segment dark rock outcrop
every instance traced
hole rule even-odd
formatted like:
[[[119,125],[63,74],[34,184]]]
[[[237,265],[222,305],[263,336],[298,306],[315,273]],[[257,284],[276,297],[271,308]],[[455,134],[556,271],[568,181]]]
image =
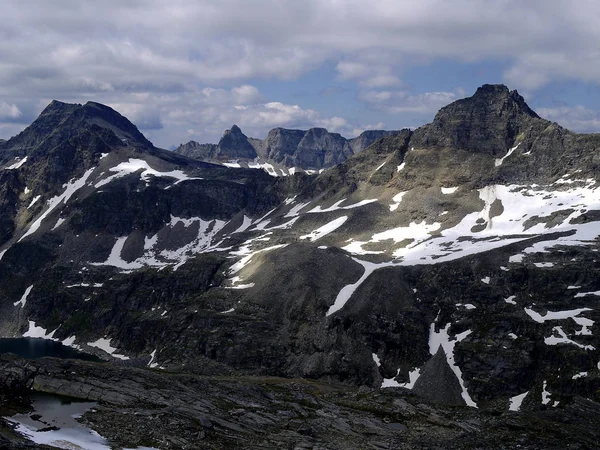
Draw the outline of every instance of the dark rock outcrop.
[[[363,150],[377,140],[395,133],[395,131],[373,130],[367,130],[357,137],[349,140],[336,133],[331,133],[322,128],[313,128],[306,131],[280,128],[272,129],[264,140],[246,137],[235,124],[231,130],[227,130],[218,144],[200,144],[194,141],[182,144],[175,150],[176,153],[204,161],[251,160],[257,157],[264,162],[288,168],[312,169],[312,170],[332,167],[344,161],[354,154]]]
[[[441,147],[485,153],[497,156],[502,156],[508,148],[512,148],[519,134],[527,130],[539,117],[535,112],[531,110],[522,97],[515,91],[509,91],[505,85],[482,85],[472,97],[459,100],[443,108],[437,113],[433,122],[416,130],[411,145],[418,147]]]
[[[441,346],[432,358],[421,368],[421,373],[414,386],[413,391],[416,394],[431,401],[442,404],[459,406],[466,404],[461,395],[462,390],[456,376],[448,364],[445,352]]]

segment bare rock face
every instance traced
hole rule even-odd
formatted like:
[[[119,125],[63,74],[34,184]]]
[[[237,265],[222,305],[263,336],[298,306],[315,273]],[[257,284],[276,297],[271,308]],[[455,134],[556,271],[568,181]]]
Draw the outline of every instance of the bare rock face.
[[[349,140],[349,144],[354,154],[358,153],[372,145],[375,142],[385,137],[397,134],[399,131],[375,130],[366,130],[358,136],[354,138]]]
[[[452,370],[447,361],[446,354],[441,346],[433,357],[425,364],[421,370],[421,374],[415,383],[413,390],[414,393],[433,402],[448,405],[461,406],[466,404],[461,395],[462,390],[455,374]]]
[[[201,144],[197,142],[192,140],[184,144],[182,144],[176,149],[176,153],[183,155],[190,158],[205,161],[213,159],[215,156],[218,148],[217,144]]]
[[[496,156],[500,156],[515,143],[517,136],[528,129],[539,117],[535,112],[531,110],[520,95],[515,91],[509,91],[505,85],[482,85],[472,97],[456,101],[440,110],[432,123],[418,129],[415,133],[412,144],[417,147],[442,147],[486,153]]]
[[[314,128],[307,130],[298,130],[279,128],[272,129],[264,139],[247,138],[235,124],[231,130],[227,130],[218,144],[201,144],[191,141],[186,144],[182,144],[174,151],[176,153],[204,161],[215,161],[235,160],[248,162],[258,157],[261,161],[286,168],[296,168],[308,170],[318,170],[332,167],[346,160],[352,155],[365,149],[377,140],[395,133],[394,131],[372,130],[365,131],[359,136],[349,140],[336,133],[331,133],[322,128]]]
[[[243,134],[241,130],[237,125],[233,125],[231,129],[226,131],[218,144],[215,156],[218,158],[236,159],[237,158],[253,159],[257,157],[256,150],[249,141],[246,135]]]

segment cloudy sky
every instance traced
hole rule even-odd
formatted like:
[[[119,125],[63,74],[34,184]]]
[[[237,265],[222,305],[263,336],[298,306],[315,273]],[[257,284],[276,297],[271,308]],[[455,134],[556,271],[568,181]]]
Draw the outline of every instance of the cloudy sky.
[[[503,83],[519,91],[539,114],[576,131],[600,131],[600,2],[589,0],[413,0],[159,0],[52,0],[2,0],[2,26],[0,30],[0,138],[8,138],[26,127],[52,99],[81,103],[91,100],[108,104],[132,120],[156,145],[166,148],[191,140],[214,142],[235,122],[248,136],[263,137],[273,127],[299,128],[324,127],[350,138],[368,128],[393,129],[418,126],[431,120],[438,109],[453,100],[472,94],[483,83]]]

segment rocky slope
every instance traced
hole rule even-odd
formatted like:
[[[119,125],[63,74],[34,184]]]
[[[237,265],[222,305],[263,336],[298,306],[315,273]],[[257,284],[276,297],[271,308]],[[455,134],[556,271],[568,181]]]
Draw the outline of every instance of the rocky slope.
[[[0,393],[7,373],[24,385],[32,385],[36,390],[101,402],[82,417],[82,421],[96,430],[115,448],[135,448],[139,447],[193,449],[355,449],[370,448],[393,449],[467,449],[471,448],[504,449],[508,448],[533,449],[594,448],[600,436],[596,423],[600,415],[600,405],[589,400],[577,399],[565,407],[521,413],[498,410],[482,412],[472,408],[447,408],[399,390],[359,388],[302,379],[286,379],[270,377],[208,377],[155,371],[76,361],[61,361],[48,358],[28,362],[0,355]],[[31,448],[15,434],[10,425],[0,421],[0,444],[5,448]]]
[[[487,414],[522,412],[517,421],[534,413],[536,423],[574,411],[584,411],[580,398],[588,398],[593,411],[600,399],[600,361],[597,299],[600,294],[598,152],[600,136],[576,134],[537,116],[517,93],[502,86],[485,85],[472,96],[441,109],[432,124],[388,136],[318,176],[271,177],[262,171],[203,163],[153,148],[113,111],[105,110],[103,122],[91,119],[97,108],[52,103],[31,127],[3,145],[0,198],[4,228],[0,251],[0,329],[3,336],[35,336],[58,340],[120,364],[148,367],[197,376],[263,377],[276,376],[396,391],[452,408],[481,419]],[[455,448],[480,448],[477,438]]]
[[[354,139],[346,139],[337,133],[331,133],[322,128],[313,128],[306,131],[277,128],[271,130],[264,140],[247,137],[235,124],[231,129],[226,131],[218,144],[201,144],[191,141],[178,147],[174,152],[185,156],[207,162],[224,163],[232,167],[262,168],[272,175],[277,176],[293,174],[302,171],[314,173],[319,170],[332,167],[344,161],[354,154],[363,150],[377,140],[395,133],[394,131],[368,130]]]

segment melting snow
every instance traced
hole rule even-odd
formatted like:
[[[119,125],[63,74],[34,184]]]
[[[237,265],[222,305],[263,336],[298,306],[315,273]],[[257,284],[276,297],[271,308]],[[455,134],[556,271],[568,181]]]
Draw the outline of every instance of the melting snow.
[[[114,357],[123,360],[129,360],[129,357],[115,353],[116,349],[110,345],[111,339],[101,338],[93,342],[90,342],[87,344],[88,346],[98,348],[104,351]]]
[[[231,234],[240,233],[247,230],[252,224],[252,220],[251,218],[244,215],[242,224]]]
[[[377,367],[379,367],[381,366],[381,362],[377,354],[376,353],[372,353],[372,358],[375,363]]]
[[[575,318],[583,312],[592,310],[589,308],[582,308],[571,310],[552,312],[554,311],[549,311],[543,316],[529,308],[524,308],[525,312],[535,321],[539,323],[542,323],[548,320],[562,320],[570,318]]]
[[[28,209],[30,209],[41,197],[41,195],[38,195],[34,197],[27,208]]]
[[[514,147],[508,150],[508,151],[504,157],[497,159],[495,159],[495,167],[498,167],[502,165],[503,161],[507,158],[519,147],[520,143]]]
[[[243,256],[240,260],[231,266],[230,271],[230,275],[235,274],[244,268],[250,261],[255,255],[269,251],[270,251],[288,246],[286,244],[277,245],[265,248],[252,252],[250,251],[249,246],[243,246],[237,251],[230,252],[231,255],[236,256]]]
[[[12,165],[5,168],[7,170],[13,170],[18,169],[22,166],[24,165],[27,160],[28,157],[27,156],[22,159],[22,160],[18,157],[14,158],[18,161],[13,164]]]
[[[393,203],[389,206],[390,211],[395,211],[399,206],[404,196],[407,192],[408,191],[404,191],[397,194],[392,198]]]
[[[237,284],[242,281],[241,277],[237,276],[234,277],[229,280],[233,284],[230,286],[225,286],[226,289],[236,289],[238,290],[243,289],[247,289],[253,287],[254,287],[255,283],[241,284]]]
[[[127,162],[123,162],[109,170],[116,173],[96,183],[95,186],[97,188],[101,187],[117,179],[141,170],[140,178],[148,184],[151,176],[158,177],[165,177],[177,179],[177,183],[188,180],[199,179],[190,177],[180,170],[175,170],[167,172],[160,172],[154,169],[153,170],[145,160],[130,158]]]
[[[576,342],[568,338],[566,334],[561,327],[557,326],[553,328],[553,333],[556,333],[560,336],[557,337],[553,335],[544,339],[545,344],[547,345],[570,344],[586,350],[595,350],[594,346],[588,345],[583,345]]]
[[[343,199],[338,201],[331,206],[327,208],[323,209],[320,205],[308,211],[307,213],[320,213],[331,212],[336,211],[341,209],[346,210],[355,208],[363,206],[377,201],[377,199],[369,199],[360,201],[356,203],[345,206],[339,206],[347,199]]]
[[[61,224],[65,222],[66,219],[59,217],[56,223],[52,229],[52,231],[56,230]]]
[[[63,345],[74,348],[78,350],[81,350],[81,347],[79,345],[75,344],[76,338],[76,336],[74,335],[67,338],[62,341],[62,343]]]
[[[510,256],[509,261],[509,263],[520,263],[522,262],[525,255],[523,254],[516,254],[518,255],[514,255]]]
[[[25,291],[20,300],[14,303],[14,306],[21,305],[21,308],[24,308],[27,300],[27,298],[31,291],[33,287],[33,285],[30,285]]]
[[[472,304],[468,303],[467,304],[457,303],[456,306],[461,306],[468,310],[471,310],[476,309],[476,306]]]
[[[105,262],[101,263],[90,263],[91,265],[98,266],[106,265],[109,266],[113,266],[125,270],[132,270],[140,268],[144,266],[140,263],[135,262],[127,262],[121,258],[121,253],[127,239],[127,235],[123,237],[119,237],[115,243],[108,258]]]
[[[450,188],[441,187],[441,192],[446,195],[455,193],[458,189],[458,187],[448,187]]]
[[[517,303],[513,300],[517,297],[514,295],[512,295],[507,298],[504,299],[505,302],[509,304],[516,305]]]
[[[383,163],[378,166],[375,170],[375,172],[379,171],[386,163],[388,161],[384,161]]]
[[[329,316],[343,308],[344,306],[358,287],[368,278],[373,271],[379,268],[394,265],[391,263],[387,263],[377,264],[352,258],[356,262],[363,266],[364,272],[362,276],[355,283],[347,285],[340,290],[334,302],[327,311],[326,316]]]
[[[152,368],[156,368],[158,365],[159,364],[155,362],[155,360],[157,349],[156,349],[150,354],[151,358],[147,365],[148,367]]]
[[[48,209],[42,214],[38,218],[29,228],[29,229],[19,240],[19,242],[39,229],[40,226],[43,220],[61,203],[66,204],[73,194],[85,185],[86,181],[94,170],[93,168],[86,171],[82,177],[76,180],[72,180],[68,183],[64,185],[65,191],[60,195],[48,200]]]
[[[467,405],[468,406],[477,408],[476,404],[471,398],[465,386],[461,371],[454,361],[454,346],[466,338],[472,331],[468,330],[457,335],[451,340],[448,332],[451,324],[449,323],[442,329],[436,332],[435,329],[435,321],[430,327],[429,347],[431,355],[435,355],[441,345],[446,357],[448,364],[456,376],[460,384],[462,391],[462,397]]]
[[[51,332],[52,333],[47,333],[47,330],[41,327],[36,326],[34,321],[28,320],[29,327],[28,331],[23,334],[23,337],[38,338],[46,339],[55,341],[59,340],[53,337],[58,328]]]
[[[581,372],[572,376],[572,379],[575,380],[581,378],[586,377],[588,376],[588,372]]]
[[[416,382],[420,375],[420,368],[416,368],[409,372],[409,381],[405,383],[398,383],[394,378],[384,379],[382,383],[382,388],[393,387],[400,387],[412,390]],[[398,376],[400,372],[400,369],[398,369],[396,376]]]
[[[97,433],[90,429],[80,428],[61,428],[54,430],[41,432],[31,425],[24,424],[17,421],[13,421],[8,419],[17,425],[15,430],[37,444],[51,446],[52,448],[75,449],[98,450],[110,450],[111,447],[107,445],[106,440]]]
[[[313,242],[334,231],[344,224],[348,218],[347,216],[341,216],[306,235],[301,236],[300,239],[308,239]]]
[[[510,411],[519,411],[523,401],[528,394],[529,394],[529,391],[528,391],[524,393],[510,398],[509,412]]]
[[[547,381],[545,380],[543,381],[542,400],[542,404],[546,405],[547,404],[550,402],[550,391],[549,393],[546,389],[547,385]]]
[[[575,296],[575,298],[579,298],[591,295],[598,296],[600,296],[600,291],[596,291],[592,292],[587,292],[577,293]]]

